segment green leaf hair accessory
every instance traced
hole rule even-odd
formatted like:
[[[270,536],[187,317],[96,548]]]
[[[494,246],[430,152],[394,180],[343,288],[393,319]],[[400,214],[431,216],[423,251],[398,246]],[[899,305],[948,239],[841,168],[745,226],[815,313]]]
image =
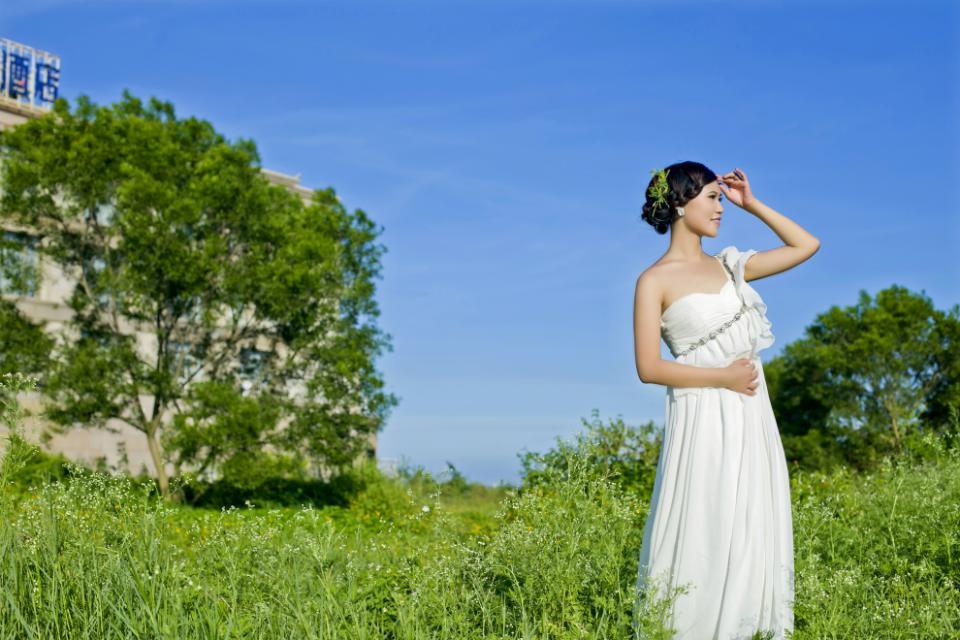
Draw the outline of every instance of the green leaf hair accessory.
[[[662,169],[658,170],[654,169],[650,172],[658,178],[651,187],[651,193],[654,199],[655,205],[667,208],[669,207],[665,196],[669,193],[669,186],[667,180],[667,175],[670,170]]]

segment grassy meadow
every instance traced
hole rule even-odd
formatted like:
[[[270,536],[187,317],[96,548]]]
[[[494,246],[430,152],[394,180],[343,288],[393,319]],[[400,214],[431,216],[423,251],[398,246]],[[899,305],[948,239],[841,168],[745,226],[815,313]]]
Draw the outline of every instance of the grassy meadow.
[[[553,464],[519,487],[492,487],[437,479],[421,471],[385,478],[373,465],[358,468],[363,487],[345,507],[270,508],[249,504],[240,508],[200,509],[158,500],[153,483],[72,466],[65,478],[44,481],[26,472],[36,453],[13,432],[3,461],[0,512],[0,639],[229,638],[417,639],[422,638],[668,638],[660,621],[666,602],[649,604],[633,619],[636,566],[648,495],[622,483],[619,475],[593,462],[590,437],[575,445],[558,440]],[[921,457],[886,461],[875,473],[792,473],[797,587],[795,638],[960,638],[960,452],[931,437]]]

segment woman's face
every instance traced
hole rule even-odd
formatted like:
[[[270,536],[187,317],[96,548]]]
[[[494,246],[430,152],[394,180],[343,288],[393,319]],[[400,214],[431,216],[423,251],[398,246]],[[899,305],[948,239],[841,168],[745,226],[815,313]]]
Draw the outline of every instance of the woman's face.
[[[698,195],[684,206],[684,215],[676,221],[681,224],[685,224],[687,229],[701,236],[717,237],[720,225],[720,218],[723,211],[722,203],[723,195],[717,180],[706,184]]]

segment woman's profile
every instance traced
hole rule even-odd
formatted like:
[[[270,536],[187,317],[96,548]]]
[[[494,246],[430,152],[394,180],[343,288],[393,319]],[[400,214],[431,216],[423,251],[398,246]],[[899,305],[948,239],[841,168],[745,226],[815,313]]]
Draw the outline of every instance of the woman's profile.
[[[784,638],[793,631],[794,567],[790,487],[786,461],[758,353],[775,342],[764,301],[747,282],[786,271],[810,258],[819,249],[819,240],[795,222],[766,205],[753,194],[746,174],[738,168],[719,177],[701,163],[686,161],[655,171],[647,189],[642,218],[660,234],[670,233],[667,251],[638,277],[635,290],[634,327],[636,369],[642,382],[666,386],[664,432],[649,510],[642,537],[637,582],[637,607],[673,596],[665,620],[679,639],[749,639],[759,632],[765,637]],[[716,238],[720,231],[724,197],[767,225],[784,243],[768,251],[743,250],[730,243],[714,255],[703,251],[702,238]],[[660,339],[665,340],[674,360],[660,358]]]

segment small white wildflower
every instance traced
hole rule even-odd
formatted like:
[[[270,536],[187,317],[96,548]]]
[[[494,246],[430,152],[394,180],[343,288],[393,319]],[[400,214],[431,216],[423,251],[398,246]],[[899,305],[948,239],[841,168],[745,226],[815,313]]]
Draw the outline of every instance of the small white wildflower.
[[[424,512],[428,512],[430,511],[430,507],[427,505],[423,505],[422,510]]]

